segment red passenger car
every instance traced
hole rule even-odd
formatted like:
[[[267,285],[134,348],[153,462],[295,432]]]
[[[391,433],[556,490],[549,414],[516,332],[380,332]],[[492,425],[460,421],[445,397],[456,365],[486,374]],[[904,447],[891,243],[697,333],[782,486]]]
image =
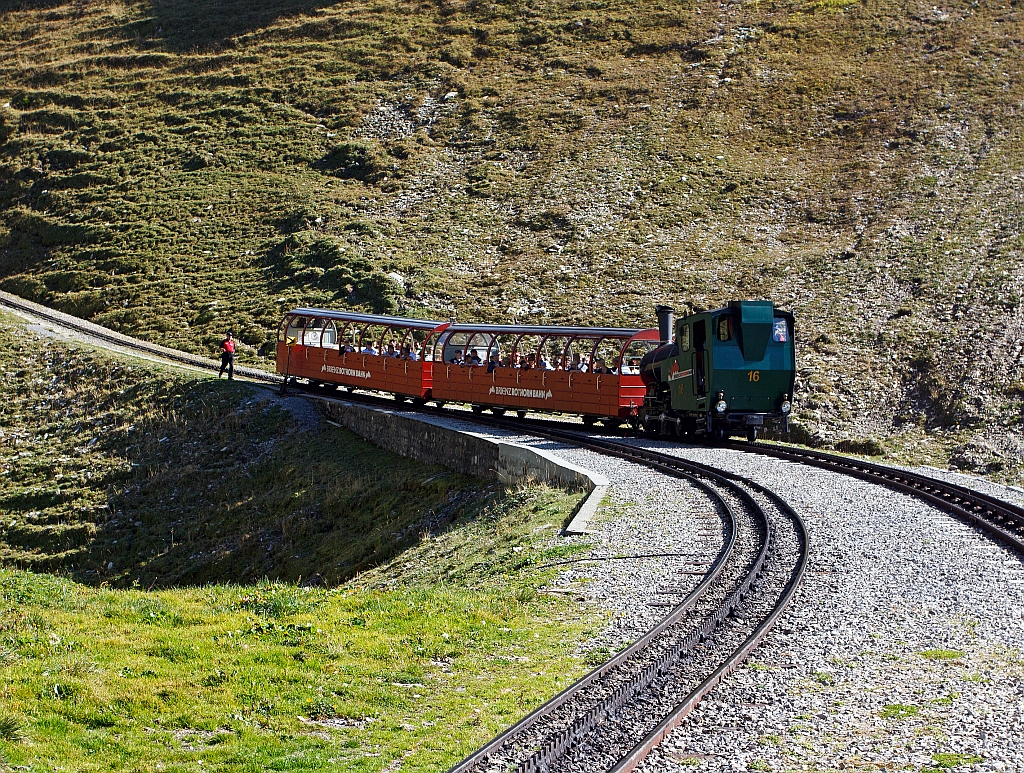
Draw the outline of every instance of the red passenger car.
[[[647,390],[640,376],[640,359],[659,344],[659,330],[540,326],[451,324],[425,320],[299,308],[286,314],[278,334],[277,371],[287,376],[357,388],[381,391],[421,400],[468,403],[476,410],[559,412],[581,414],[586,422],[599,418],[625,420],[637,415]]]
[[[276,364],[276,371],[289,377],[305,378],[312,383],[332,383],[350,387],[381,391],[423,400],[429,398],[432,384],[431,362],[423,360],[422,352],[429,337],[447,328],[442,322],[395,317],[330,311],[321,309],[301,308],[289,312],[279,327]]]
[[[502,414],[505,410],[526,410],[582,414],[586,420],[602,417],[627,419],[643,405],[646,387],[640,376],[639,363],[644,354],[659,344],[658,330],[537,326],[451,324],[437,336],[431,356],[434,366],[433,399],[469,403],[478,408],[489,407]]]

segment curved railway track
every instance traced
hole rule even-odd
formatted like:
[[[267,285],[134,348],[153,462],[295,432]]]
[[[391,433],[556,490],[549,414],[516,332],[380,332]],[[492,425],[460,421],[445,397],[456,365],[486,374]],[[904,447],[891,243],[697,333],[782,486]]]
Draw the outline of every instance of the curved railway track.
[[[580,424],[546,419],[511,420],[437,408],[418,409],[544,437],[626,459],[690,481],[706,493],[731,525],[729,540],[701,582],[649,633],[451,769],[451,773],[608,770],[617,773],[633,770],[721,679],[739,665],[769,630],[795,595],[808,561],[808,536],[801,518],[785,501],[753,480],[611,437],[580,431]],[[867,480],[918,497],[980,528],[1024,553],[1024,507],[943,480],[854,458],[779,445],[729,443],[726,447],[817,467]],[[204,358],[141,341],[1,292],[0,304],[103,342],[187,366],[216,371],[219,364]],[[281,376],[245,366],[234,369],[238,376],[266,384],[281,385]],[[347,393],[345,398],[395,406],[378,396]],[[330,398],[324,387],[310,387],[302,392]]]
[[[918,497],[977,526],[999,540],[1024,553],[1024,508],[990,495],[925,475],[862,460],[813,450],[768,444],[749,445],[729,442],[725,447],[746,452],[752,452],[820,468],[869,481]]]
[[[783,499],[751,480],[672,456],[571,432],[550,429],[536,434],[630,460],[693,483],[718,505],[731,525],[729,541],[701,583],[643,638],[590,673],[451,769],[450,773],[487,773],[510,770],[526,773],[587,770],[632,771],[720,680],[738,666],[761,640],[794,596],[808,562],[808,536],[802,519]],[[495,422],[516,429],[515,422]]]

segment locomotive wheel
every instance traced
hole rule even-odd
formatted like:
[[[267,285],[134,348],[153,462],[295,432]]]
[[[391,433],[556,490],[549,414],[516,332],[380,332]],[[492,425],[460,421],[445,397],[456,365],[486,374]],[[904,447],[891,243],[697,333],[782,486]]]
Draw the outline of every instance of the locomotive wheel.
[[[492,407],[491,412],[495,415],[501,417],[506,414],[506,408]]]
[[[590,428],[594,426],[596,421],[596,417],[587,415],[582,416],[582,422],[585,427]]]
[[[413,398],[412,402],[415,407],[420,408],[424,407],[426,404],[426,400],[420,397],[416,398]]]
[[[442,408],[444,407],[446,403],[442,400],[443,401],[434,401],[435,406],[438,408]]]
[[[395,401],[400,404],[405,402],[406,401],[406,397],[397,393],[393,395]]]
[[[474,414],[481,414],[483,411],[483,406],[475,404],[471,406],[471,409]]]
[[[748,428],[747,433],[747,438],[748,442],[752,443],[756,442],[758,435],[758,430],[756,426]]]
[[[521,419],[525,418],[527,414],[527,410],[517,410],[516,412],[517,416]]]

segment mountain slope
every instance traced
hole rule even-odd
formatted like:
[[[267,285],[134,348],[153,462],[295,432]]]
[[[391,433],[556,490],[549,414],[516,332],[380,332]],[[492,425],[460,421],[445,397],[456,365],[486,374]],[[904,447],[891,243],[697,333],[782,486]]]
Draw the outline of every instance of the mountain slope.
[[[802,332],[800,409],[807,440],[834,444],[893,435],[887,449],[906,460],[938,459],[935,448],[962,467],[990,471],[1019,465],[1022,383],[1022,137],[1021,18],[1017,4],[819,0],[813,3],[510,2],[263,2],[154,2],[0,3],[0,70],[7,90],[0,102],[0,271],[3,288],[193,352],[211,350],[226,325],[237,329],[250,357],[268,354],[280,310],[294,304],[352,305],[430,317],[646,324],[656,300],[687,308],[713,306],[731,297],[767,297],[797,312]]]

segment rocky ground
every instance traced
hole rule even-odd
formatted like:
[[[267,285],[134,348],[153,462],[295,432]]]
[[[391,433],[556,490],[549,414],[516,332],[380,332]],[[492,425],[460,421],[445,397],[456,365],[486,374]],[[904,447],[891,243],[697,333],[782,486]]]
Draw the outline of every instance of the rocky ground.
[[[1017,740],[1024,726],[1024,622],[1024,568],[1021,558],[964,524],[913,499],[861,481],[753,455],[709,449],[681,449],[679,454],[734,470],[770,486],[801,510],[813,534],[810,571],[792,608],[746,666],[724,682],[643,768],[647,770],[857,770],[900,769],[1021,770],[1024,760]]]

